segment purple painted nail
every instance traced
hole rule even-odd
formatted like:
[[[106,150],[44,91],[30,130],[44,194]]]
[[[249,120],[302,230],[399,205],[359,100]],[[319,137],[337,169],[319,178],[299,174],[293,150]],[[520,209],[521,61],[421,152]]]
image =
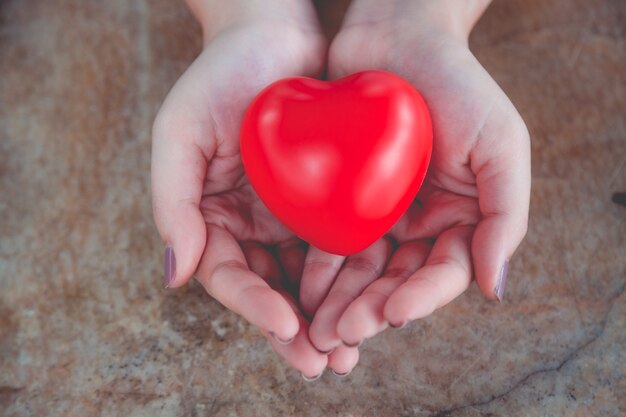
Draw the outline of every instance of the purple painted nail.
[[[316,380],[320,378],[323,372],[315,376],[311,377],[309,377],[305,376],[307,375],[301,374],[303,379],[308,382],[311,382]]]
[[[330,349],[325,351],[318,349],[314,346],[314,347],[319,353],[328,355],[329,354],[330,354],[336,350],[336,347],[334,347]]]
[[[390,322],[389,323],[390,327],[398,329],[400,329],[406,326],[409,320],[405,320],[400,324],[394,324]]]
[[[173,249],[171,245],[167,245],[165,249],[164,260],[164,282],[165,288],[169,288],[173,281],[175,277],[176,273],[176,262],[175,255]]]
[[[294,336],[289,339],[285,340],[281,339],[272,332],[270,332],[270,333],[275,340],[280,344],[285,345],[289,344],[294,340]]]
[[[501,269],[496,286],[494,290],[496,296],[499,302],[503,301],[507,279],[508,272],[509,266],[509,262],[507,259]]]
[[[363,340],[360,341],[355,343],[348,343],[344,341],[343,344],[348,347],[350,347],[352,348],[361,346],[363,342]]]
[[[344,373],[341,373],[335,372],[332,368],[331,371],[335,376],[342,377],[344,377],[348,375],[349,373],[350,375],[351,370]]]

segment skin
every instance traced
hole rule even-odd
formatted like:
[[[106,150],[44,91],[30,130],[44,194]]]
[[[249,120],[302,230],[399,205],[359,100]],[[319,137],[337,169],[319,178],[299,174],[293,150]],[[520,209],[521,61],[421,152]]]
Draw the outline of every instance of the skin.
[[[340,375],[350,371],[358,361],[358,349],[350,346],[385,329],[389,325],[426,316],[461,294],[474,277],[486,298],[495,299],[494,288],[504,261],[511,256],[526,232],[530,183],[530,157],[528,132],[511,102],[469,51],[466,36],[489,2],[467,0],[462,3],[445,1],[355,0],[339,33],[330,46],[324,38],[310,1],[274,0],[188,0],[189,7],[203,26],[204,50],[174,86],[160,109],[153,128],[152,177],[154,218],[163,240],[174,249],[177,268],[170,288],[180,287],[194,275],[212,297],[262,330],[276,351],[307,378],[319,376],[327,366]],[[435,133],[434,152],[428,176],[417,200],[387,235],[361,253],[345,258],[307,247],[267,211],[247,182],[239,154],[239,128],[246,106],[265,85],[284,77],[300,75],[318,77],[326,66],[330,79],[367,69],[386,69],[403,76],[421,92],[431,109]]]

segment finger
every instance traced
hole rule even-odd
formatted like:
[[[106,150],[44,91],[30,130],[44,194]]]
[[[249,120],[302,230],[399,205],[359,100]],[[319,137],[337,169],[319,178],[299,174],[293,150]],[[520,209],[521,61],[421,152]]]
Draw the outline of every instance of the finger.
[[[342,315],[337,324],[337,331],[341,340],[356,342],[372,337],[388,327],[388,323],[384,315],[384,307],[390,295],[423,265],[430,250],[431,245],[426,241],[413,241],[401,245],[394,253],[382,276],[366,288],[360,296],[351,303]]]
[[[394,291],[385,304],[383,312],[386,320],[395,327],[401,327],[405,321],[424,317],[448,303],[466,290],[472,279],[472,268],[470,252],[470,244],[473,227],[461,226],[449,230],[441,234],[435,243],[428,257],[425,266],[419,269],[403,284]]]
[[[328,363],[328,356],[317,351],[311,343],[308,337],[308,333],[309,323],[302,315],[298,315],[299,323],[299,331],[290,343],[286,344],[276,340],[270,332],[263,330],[262,332],[270,342],[274,350],[280,355],[292,366],[299,371],[306,377],[310,379],[315,379],[322,374]]]
[[[298,318],[300,327],[297,334],[292,339],[282,340],[270,331],[262,330],[263,334],[267,337],[275,351],[280,355],[292,366],[309,378],[313,378],[324,370],[327,364],[327,356],[316,350],[311,343],[308,337],[309,323],[301,314],[295,301],[281,286],[281,278],[282,272],[276,260],[264,246],[255,242],[243,242],[241,246],[250,270],[258,275],[283,296]]]
[[[348,257],[328,294],[316,312],[309,331],[309,335],[313,344],[322,352],[328,351],[344,343],[348,345],[358,345],[362,340],[342,340],[337,331],[337,323],[348,306],[361,294],[364,289],[380,276],[391,253],[392,243],[386,238],[381,238],[362,252]]]
[[[359,361],[359,350],[355,347],[348,347],[344,345],[339,345],[328,357],[328,367],[338,376],[345,376],[349,374]]]
[[[204,123],[198,123],[191,115],[197,113],[189,109],[194,107],[194,94],[187,94],[186,87],[188,77],[183,77],[173,89],[164,103],[153,125],[153,136],[151,160],[151,182],[154,219],[161,237],[167,245],[165,283],[167,287],[178,287],[188,281],[195,272],[205,247],[206,239],[205,222],[199,209],[208,163],[216,151],[216,143],[211,127]]]
[[[503,299],[509,260],[527,232],[530,191],[530,143],[524,122],[519,117],[511,128],[507,125],[501,129],[494,130],[493,137],[497,136],[497,142],[487,139],[480,141],[472,155],[472,169],[476,175],[479,205],[482,217],[476,228],[472,243],[472,254],[477,285],[488,299]]]
[[[346,257],[328,253],[314,247],[310,246],[306,256],[300,284],[300,301],[303,311],[311,317],[312,317],[326,296],[331,287],[339,270]]]
[[[245,257],[246,261],[250,270],[266,281],[270,286],[272,288],[278,291],[282,290],[281,281],[282,273],[278,264],[270,252],[265,249],[261,244],[254,242],[244,242],[240,244]]]
[[[229,232],[215,225],[207,225],[207,242],[205,251],[198,269],[197,277],[208,293],[225,306],[260,328],[272,332],[282,340],[289,340],[297,334],[299,326],[297,317],[289,304],[280,293],[274,290],[261,278],[249,269],[240,246]]]
[[[286,279],[289,284],[290,289],[294,289],[294,294],[298,295],[300,281],[302,274],[306,255],[307,245],[306,243],[299,239],[295,239],[279,244],[277,248],[277,256],[284,270]]]

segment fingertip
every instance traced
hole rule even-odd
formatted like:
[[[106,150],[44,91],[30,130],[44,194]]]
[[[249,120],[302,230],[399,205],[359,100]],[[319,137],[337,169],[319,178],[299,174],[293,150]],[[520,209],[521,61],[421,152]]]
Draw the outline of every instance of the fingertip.
[[[335,375],[342,377],[348,375],[356,366],[360,357],[359,348],[340,345],[333,353],[328,356],[328,366]]]
[[[293,313],[290,318],[287,322],[284,327],[284,333],[281,335],[279,332],[275,333],[278,338],[284,341],[289,340],[293,340],[300,330],[300,326],[297,319]]]
[[[277,338],[284,342],[294,338],[299,332],[300,328],[300,324],[297,316],[289,303],[281,294],[269,287],[255,291],[254,299],[246,301],[242,299],[242,304],[249,307],[242,307],[244,317],[254,320],[255,315],[259,319],[261,313],[266,313],[266,319],[256,323],[261,327],[270,332]],[[252,306],[254,302],[258,303],[256,307]]]
[[[328,355],[322,354],[318,353],[312,355],[307,363],[301,365],[299,369],[303,375],[314,375],[312,376],[321,375],[328,366]]]
[[[345,342],[354,343],[373,336],[386,328],[386,322],[381,314],[387,298],[384,295],[375,293],[366,293],[357,298],[346,310],[342,315],[337,324],[337,332],[340,338]]]
[[[305,376],[310,379],[314,378],[322,374],[328,363],[328,355],[319,353],[312,345],[308,337],[307,321],[301,316],[299,316],[300,324],[300,329],[293,339],[289,344],[282,344],[269,332],[262,330],[270,342],[275,351],[279,354],[292,366]]]
[[[385,304],[383,314],[386,321],[395,325],[400,325],[406,321],[414,320],[428,316],[434,312],[437,308],[439,303],[439,296],[432,296],[432,281],[414,280],[407,282],[399,287],[389,298]]]
[[[191,208],[183,211],[181,210],[179,215],[172,216],[175,220],[171,231],[164,233],[167,242],[164,252],[164,261],[163,259],[164,273],[163,277],[165,288],[177,288],[188,282],[196,272],[202,255],[204,251],[206,242],[206,227],[199,210]]]
[[[329,325],[330,319],[324,311],[321,311],[322,314],[316,314],[309,326],[308,331],[308,336],[316,350],[321,353],[327,353],[338,346],[341,342],[333,328]]]
[[[483,220],[476,228],[472,241],[472,257],[476,282],[481,292],[488,300],[497,301],[502,301],[505,292],[509,261],[525,234],[525,227],[513,227],[507,223],[505,219],[500,217],[491,217]]]

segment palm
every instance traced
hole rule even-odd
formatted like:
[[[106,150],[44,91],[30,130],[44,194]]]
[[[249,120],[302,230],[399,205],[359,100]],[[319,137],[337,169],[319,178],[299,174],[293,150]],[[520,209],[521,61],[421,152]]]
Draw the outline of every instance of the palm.
[[[293,234],[280,223],[267,209],[258,198],[251,186],[244,172],[238,147],[238,131],[225,132],[223,147],[217,149],[215,154],[209,163],[203,189],[203,194],[200,203],[200,209],[206,222],[212,224],[217,223],[224,227],[239,241],[255,241],[267,244],[274,244],[286,241],[293,238]],[[245,109],[240,107],[237,101],[237,106],[231,111],[242,114]],[[216,119],[215,123],[219,126],[220,120]],[[215,107],[223,108],[218,102]]]
[[[263,28],[263,33],[246,33],[254,30],[246,29],[223,34],[213,42],[219,47],[223,45],[229,52],[228,66],[220,69],[220,79],[218,84],[202,77],[206,72],[197,71],[201,78],[196,81],[197,88],[202,89],[202,84],[206,84],[206,90],[202,95],[204,103],[194,106],[198,112],[189,116],[197,119],[197,126],[210,127],[201,135],[207,140],[215,138],[217,145],[207,165],[200,208],[208,223],[223,225],[238,241],[254,241],[270,244],[283,242],[295,237],[265,207],[252,189],[243,170],[239,147],[239,127],[247,105],[260,89],[278,79],[288,76],[302,75],[303,69],[298,56],[285,49],[285,44],[271,48],[265,39],[277,40],[281,30]],[[213,58],[210,47],[195,62],[209,67]]]
[[[387,70],[403,72],[408,80],[425,96],[433,116],[434,137],[433,154],[428,174],[418,196],[419,205],[413,206],[391,231],[392,236],[400,241],[424,238],[435,238],[454,225],[475,225],[480,219],[480,215],[476,175],[472,166],[472,152],[485,127],[491,127],[503,120],[515,119],[519,116],[504,94],[490,78],[466,47],[449,41],[447,45],[437,42],[437,49],[448,48],[444,54],[424,50],[421,55],[414,55],[398,69],[399,59],[392,59]],[[424,65],[426,58],[429,65]]]

